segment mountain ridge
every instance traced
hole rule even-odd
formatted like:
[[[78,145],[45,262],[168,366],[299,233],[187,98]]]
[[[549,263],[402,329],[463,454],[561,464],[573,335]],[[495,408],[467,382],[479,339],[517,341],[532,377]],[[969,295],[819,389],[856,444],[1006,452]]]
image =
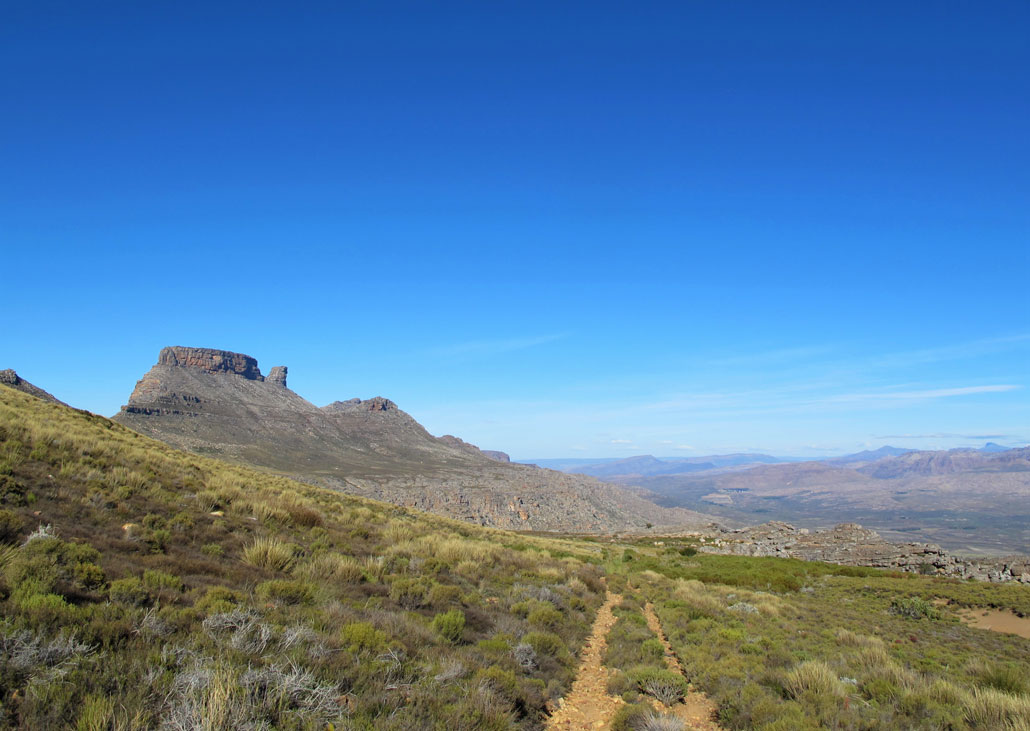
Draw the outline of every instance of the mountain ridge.
[[[437,438],[386,397],[340,400],[319,408],[287,387],[285,366],[272,370],[282,378],[263,377],[255,358],[231,351],[175,346],[162,349],[155,365],[138,381],[127,403],[112,419],[177,447],[269,469],[348,492],[492,526],[534,530],[608,531],[646,525],[697,525],[712,522],[712,517],[685,510],[664,508],[621,487],[578,476],[507,462],[497,453],[492,456],[456,437]]]

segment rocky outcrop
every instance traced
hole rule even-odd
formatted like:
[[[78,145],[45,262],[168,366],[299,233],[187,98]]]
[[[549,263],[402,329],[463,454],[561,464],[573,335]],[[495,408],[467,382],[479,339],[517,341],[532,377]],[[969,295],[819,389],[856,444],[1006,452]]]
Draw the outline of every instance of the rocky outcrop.
[[[955,556],[935,544],[923,543],[894,543],[886,541],[877,533],[854,523],[842,523],[829,530],[813,531],[797,528],[787,523],[775,521],[738,530],[707,543],[703,549],[708,552],[738,555],[786,557],[855,566],[865,566],[925,574],[999,582],[1017,581],[1030,584],[1030,557],[1016,557],[971,559]]]
[[[505,463],[511,463],[511,458],[507,453],[496,450],[480,450],[483,455],[492,460]]]
[[[324,410],[334,412],[354,412],[358,411],[371,412],[399,412],[399,409],[396,404],[388,399],[381,397],[375,397],[365,400],[354,398],[344,401],[336,401],[322,408]]]
[[[17,373],[12,369],[0,370],[0,383],[46,401],[63,405],[67,405],[48,392],[19,377]]]
[[[287,387],[287,366],[275,366],[270,371],[268,375],[265,379],[266,382],[279,385],[285,388]]]
[[[225,373],[238,375],[251,380],[265,380],[259,371],[257,360],[249,355],[214,349],[173,346],[161,349],[157,364],[197,369],[209,373]],[[283,380],[285,380],[285,369],[283,369]]]

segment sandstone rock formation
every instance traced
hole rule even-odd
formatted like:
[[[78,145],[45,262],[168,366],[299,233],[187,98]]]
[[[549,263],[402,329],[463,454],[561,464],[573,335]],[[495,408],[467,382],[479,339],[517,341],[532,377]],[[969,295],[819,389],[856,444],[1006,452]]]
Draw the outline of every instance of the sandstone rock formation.
[[[178,447],[259,466],[346,491],[486,525],[519,529],[597,532],[646,525],[680,526],[710,523],[711,518],[690,511],[663,508],[624,489],[582,476],[570,475],[502,461],[455,437],[436,438],[393,402],[382,397],[336,401],[320,409],[286,387],[286,367],[276,367],[264,378],[255,359],[243,354],[196,348],[173,347],[162,350],[156,365],[136,384],[128,403],[114,419],[138,431]]]
[[[773,521],[761,525],[738,530],[720,537],[705,546],[706,552],[753,556],[772,556],[821,561],[844,565],[873,567],[911,572],[995,582],[1017,581],[1030,584],[1030,557],[1010,557],[985,559],[968,559],[953,555],[933,543],[894,543],[886,541],[877,533],[854,523],[842,523],[829,530],[815,531],[800,529],[782,521]]]
[[[63,405],[67,405],[46,391],[19,377],[17,373],[12,369],[0,370],[0,383],[41,399]]]

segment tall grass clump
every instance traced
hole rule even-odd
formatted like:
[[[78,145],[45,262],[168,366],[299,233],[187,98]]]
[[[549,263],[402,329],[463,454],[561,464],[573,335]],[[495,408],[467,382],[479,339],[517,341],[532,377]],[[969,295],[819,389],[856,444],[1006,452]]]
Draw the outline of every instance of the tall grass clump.
[[[786,673],[783,684],[785,690],[789,696],[795,699],[801,699],[807,694],[812,694],[818,697],[843,699],[846,693],[843,683],[839,680],[838,676],[825,662],[813,660],[804,662]]]
[[[266,537],[257,539],[243,550],[243,560],[247,563],[257,567],[275,571],[284,572],[289,571],[296,561],[296,545],[275,538]]]

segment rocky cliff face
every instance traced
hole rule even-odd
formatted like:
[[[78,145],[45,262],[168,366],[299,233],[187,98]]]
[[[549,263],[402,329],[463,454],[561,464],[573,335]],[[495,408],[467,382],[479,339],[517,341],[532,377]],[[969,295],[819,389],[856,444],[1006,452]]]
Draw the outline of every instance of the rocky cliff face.
[[[114,419],[138,431],[181,448],[264,467],[341,490],[491,526],[537,530],[604,531],[644,525],[704,525],[711,518],[687,510],[662,508],[623,489],[588,478],[504,462],[455,437],[437,439],[388,398],[339,400],[320,409],[287,388],[285,366],[274,368],[264,378],[255,359],[243,354],[207,349],[175,347],[162,349],[157,362],[137,384],[126,405]]]
[[[21,378],[13,369],[0,370],[0,384],[16,389],[28,394],[44,400],[63,405],[67,405],[46,391]]]
[[[1015,581],[1030,584],[1030,557],[968,559],[954,556],[935,544],[923,543],[892,543],[885,540],[877,533],[854,523],[842,523],[829,530],[811,532],[780,521],[775,521],[720,536],[705,546],[706,552],[754,556],[776,556],[828,562],[842,565],[863,566],[995,582]]]

